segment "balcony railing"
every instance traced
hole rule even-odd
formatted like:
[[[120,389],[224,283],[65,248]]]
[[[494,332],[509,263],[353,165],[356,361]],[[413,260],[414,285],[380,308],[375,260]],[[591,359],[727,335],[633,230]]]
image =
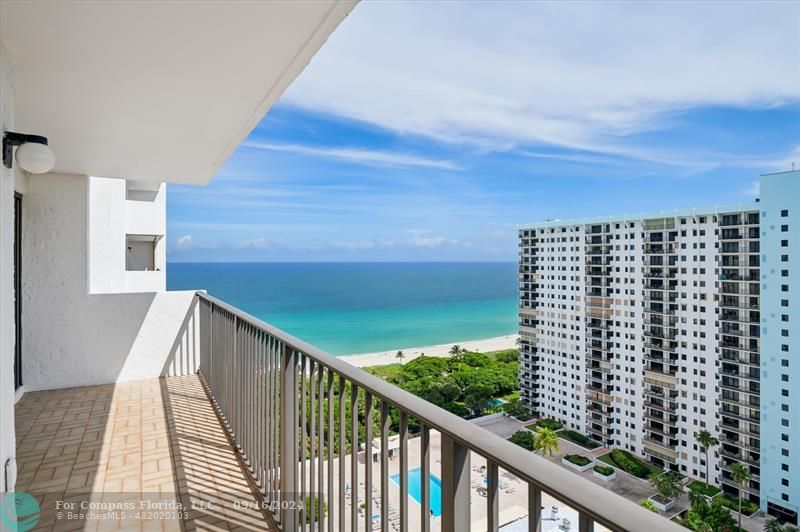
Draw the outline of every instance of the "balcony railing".
[[[213,297],[200,293],[200,375],[266,504],[279,509],[274,516],[284,531],[297,530],[316,520],[319,530],[355,530],[360,519],[367,530],[390,530],[389,508],[378,501],[389,501],[389,438],[393,420],[397,422],[400,503],[397,523],[401,532],[409,529],[411,506],[409,496],[409,425],[412,420],[418,424],[421,478],[419,529],[427,532],[431,526],[429,474],[431,470],[432,434],[441,435],[440,456],[442,496],[441,531],[450,532],[471,530],[471,453],[486,460],[486,530],[495,531],[499,528],[499,469],[505,470],[526,483],[529,530],[539,530],[542,490],[559,499],[579,513],[579,531],[591,531],[596,523],[614,530],[679,531],[678,526],[559,466],[484,430],[476,430],[475,425],[277,329]],[[371,456],[364,451],[364,467],[359,467],[360,443],[370,449],[375,435],[381,446],[373,454],[379,465],[379,474],[373,476]],[[316,516],[307,514],[305,508],[328,508]]]

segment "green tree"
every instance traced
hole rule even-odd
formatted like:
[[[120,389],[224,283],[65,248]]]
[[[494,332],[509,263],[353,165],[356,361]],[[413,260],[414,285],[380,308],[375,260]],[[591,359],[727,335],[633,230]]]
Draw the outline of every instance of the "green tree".
[[[410,361],[404,365],[401,372],[401,376],[404,381],[409,381],[427,377],[440,378],[448,373],[448,365],[446,359],[435,357],[419,357]]]
[[[559,452],[560,450],[558,439],[558,434],[553,430],[543,427],[541,427],[536,430],[534,437],[534,450],[538,451],[542,451],[542,455],[552,456],[553,452]]]
[[[406,356],[402,350],[399,351],[398,350],[395,356],[400,362],[401,366],[402,364],[403,358]]]
[[[705,453],[705,464],[706,470],[705,481],[707,485],[710,485],[709,468],[709,452],[710,448],[719,444],[718,440],[707,430],[701,430],[696,436],[696,440],[703,449]]]
[[[451,355],[456,355],[461,354],[463,350],[460,345],[456,344],[451,347],[451,348],[449,352]]]
[[[485,354],[472,352],[463,352],[460,356],[459,361],[471,367],[479,368],[486,367],[492,365],[492,359]]]
[[[519,430],[512,435],[509,441],[528,450],[533,451],[535,442],[534,434],[527,430]]]
[[[669,472],[656,472],[651,475],[649,479],[650,483],[662,497],[668,500],[676,500],[683,493],[679,478],[678,476]]]
[[[742,496],[742,491],[747,483],[750,481],[751,476],[749,468],[741,463],[737,462],[732,464],[730,470],[732,479],[740,486],[738,497],[739,502],[738,507],[738,525],[741,529],[741,518]]]
[[[763,528],[764,532],[783,532],[784,528],[781,524],[777,519],[769,519],[765,524]]]
[[[514,417],[518,416],[522,416],[528,413],[526,408],[523,403],[519,397],[515,397],[503,405],[503,409],[507,415]]]
[[[492,398],[493,392],[490,386],[477,382],[470,385],[464,390],[464,404],[476,415],[480,414],[488,405],[488,401]]]
[[[511,350],[501,351],[495,354],[495,360],[500,363],[513,363],[518,362],[519,358],[519,351],[515,349],[509,349]]]
[[[651,500],[647,499],[644,499],[640,501],[639,505],[654,513],[658,513],[658,510],[655,505]]]
[[[730,511],[723,505],[720,498],[714,499],[710,505],[706,498],[701,494],[693,492],[689,494],[690,505],[685,517],[685,525],[691,530],[698,532],[730,532],[734,530],[736,522],[731,515]]]
[[[478,374],[475,369],[465,365],[451,374],[456,384],[460,387],[462,391],[466,392],[466,389],[471,385],[479,382]]]

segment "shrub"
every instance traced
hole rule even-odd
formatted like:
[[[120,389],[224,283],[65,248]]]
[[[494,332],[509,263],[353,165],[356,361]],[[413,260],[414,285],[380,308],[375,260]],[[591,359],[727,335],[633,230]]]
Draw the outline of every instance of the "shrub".
[[[609,476],[613,474],[615,469],[609,466],[597,465],[595,466],[594,466],[593,470],[599,474],[605,476]]]
[[[581,455],[575,454],[571,454],[563,457],[570,462],[576,465],[580,466],[584,466],[590,463],[591,460]]]
[[[653,473],[649,479],[651,484],[665,500],[674,500],[680,497],[683,493],[680,482],[680,475],[669,474],[671,472],[663,472],[659,473]]]
[[[528,414],[527,408],[525,406],[519,398],[514,398],[509,401],[502,406],[503,410],[510,416],[516,417]]]
[[[639,505],[648,510],[655,513],[658,513],[658,510],[653,502],[648,499],[644,499],[640,501]]]
[[[738,511],[739,501],[735,496],[726,493],[715,499],[715,500],[719,499],[722,505],[734,511]],[[750,516],[759,510],[759,505],[748,500],[744,499],[742,501],[742,514],[746,516]]]
[[[308,524],[320,521],[320,512],[322,512],[322,517],[327,515],[327,502],[321,502],[319,498],[315,498],[312,505],[312,497],[306,497],[305,502],[305,519]]]
[[[620,449],[616,449],[611,452],[611,460],[623,470],[639,478],[646,479],[650,476],[650,469],[629,453]]]
[[[547,428],[556,431],[562,429],[563,427],[562,423],[554,419],[543,419],[538,421],[535,425],[540,428]]]
[[[719,494],[721,490],[718,487],[706,484],[707,483],[697,480],[696,480],[687,485],[690,491],[709,497],[713,497],[718,494]]]
[[[535,439],[534,434],[529,431],[525,430],[521,430],[514,433],[509,439],[509,441],[526,449],[533,451],[534,447],[534,441]]]
[[[567,436],[568,434],[569,438],[578,443],[584,444],[588,442],[589,438],[586,437],[586,436],[575,431],[569,430],[571,431],[567,431]]]

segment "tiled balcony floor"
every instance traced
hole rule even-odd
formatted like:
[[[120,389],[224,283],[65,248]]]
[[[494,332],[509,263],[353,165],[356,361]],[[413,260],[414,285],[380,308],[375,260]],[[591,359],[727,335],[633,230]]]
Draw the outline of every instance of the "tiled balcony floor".
[[[257,530],[274,529],[274,525],[259,508],[259,500],[196,375],[138,381],[113,385],[93,386],[26,393],[16,406],[16,425],[18,476],[16,490],[29,492],[40,500],[43,510],[37,529],[70,530]],[[110,518],[88,519],[57,517],[56,501],[90,501],[93,509],[101,502],[133,502],[136,508]],[[176,518],[176,512],[136,511],[142,508],[141,501],[170,501],[179,501],[188,512]]]

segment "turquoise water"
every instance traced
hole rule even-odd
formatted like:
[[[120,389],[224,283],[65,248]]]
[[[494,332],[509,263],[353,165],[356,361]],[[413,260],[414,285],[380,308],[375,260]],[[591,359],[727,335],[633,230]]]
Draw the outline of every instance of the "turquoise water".
[[[441,480],[434,475],[429,474],[429,490],[430,510],[435,517],[439,517],[441,514],[442,497],[441,492]],[[421,469],[417,468],[408,471],[408,488],[409,494],[416,502],[421,504]],[[396,474],[391,476],[392,481],[399,486],[400,479],[400,475]]]
[[[517,276],[515,263],[170,263],[167,268],[168,290],[202,289],[334,355],[364,353],[495,337],[514,333],[517,327]]]

